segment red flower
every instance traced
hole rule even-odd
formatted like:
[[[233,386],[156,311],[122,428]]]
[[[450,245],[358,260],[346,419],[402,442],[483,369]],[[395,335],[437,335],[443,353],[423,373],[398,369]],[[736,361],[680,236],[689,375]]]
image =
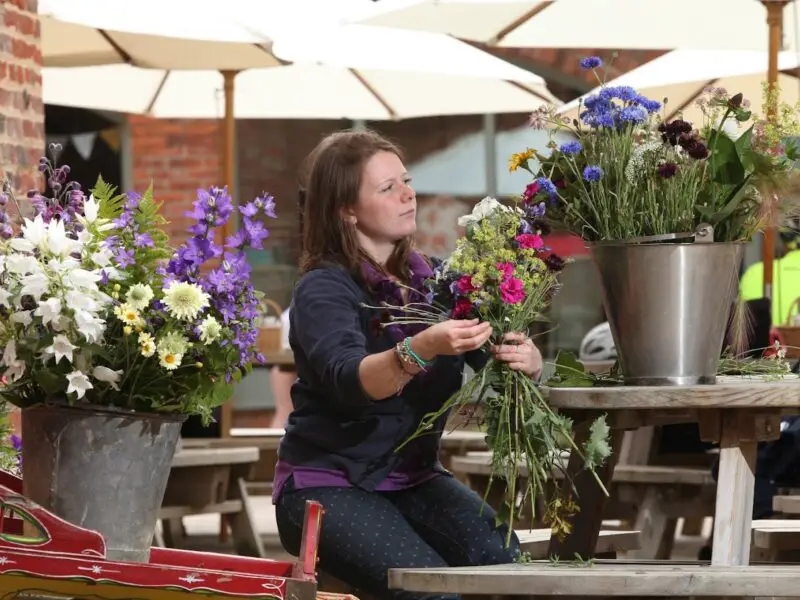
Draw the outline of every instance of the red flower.
[[[541,236],[537,234],[521,234],[516,237],[516,241],[518,242],[521,249],[540,249],[544,247],[544,243]]]
[[[527,204],[535,198],[538,193],[539,189],[539,182],[535,181],[527,185],[522,195],[523,202]]]
[[[472,277],[468,275],[463,275],[456,283],[456,289],[460,294],[465,295],[478,290],[472,282]]]
[[[464,319],[468,318],[472,310],[473,306],[471,302],[467,298],[461,297],[456,300],[452,313],[452,319]]]

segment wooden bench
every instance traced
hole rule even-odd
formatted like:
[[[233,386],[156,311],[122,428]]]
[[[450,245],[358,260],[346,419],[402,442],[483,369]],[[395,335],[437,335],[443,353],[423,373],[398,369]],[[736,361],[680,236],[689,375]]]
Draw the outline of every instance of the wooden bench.
[[[183,534],[181,519],[187,516],[206,514],[218,514],[224,517],[231,530],[233,543],[239,555],[265,557],[263,544],[255,526],[255,518],[246,486],[246,482],[259,458],[259,450],[255,447],[235,448],[183,448],[175,454],[160,512],[163,529],[163,538],[156,537],[156,545],[175,547]]]
[[[800,519],[766,519],[753,521],[751,560],[756,560],[773,562],[780,561],[785,562],[789,561],[796,562],[800,557]],[[775,496],[774,506],[784,506],[788,504],[777,499],[781,498],[788,499],[792,502],[798,498],[791,496],[785,497]]]
[[[638,549],[640,544],[640,535],[638,531],[627,531],[601,530],[595,551],[597,555],[605,555]],[[515,531],[520,542],[521,551],[527,554],[532,559],[546,559],[551,536],[551,529],[546,529],[522,530]]]
[[[630,464],[617,464],[612,479],[613,487],[605,518],[630,520],[632,529],[640,532],[640,547],[625,554],[629,558],[670,558],[677,519],[683,517],[698,517],[713,516],[716,485],[708,469],[699,468]],[[454,473],[467,476],[470,487],[483,494],[492,472],[491,457],[489,452],[476,453],[453,458],[452,467]],[[504,481],[494,480],[486,500],[495,508],[501,500],[505,486]],[[525,467],[521,464],[521,478],[528,476]],[[564,476],[559,470],[552,475],[557,480]],[[527,526],[540,524],[522,523]]]
[[[774,596],[779,597],[797,597],[800,586],[800,570],[791,565],[757,565],[733,567],[717,567],[696,563],[672,563],[664,561],[643,562],[614,560],[610,561],[598,561],[590,566],[540,561],[522,564],[434,569],[390,569],[389,584],[391,588],[430,594],[452,594],[506,596],[550,596],[691,597],[695,596],[738,597]]]

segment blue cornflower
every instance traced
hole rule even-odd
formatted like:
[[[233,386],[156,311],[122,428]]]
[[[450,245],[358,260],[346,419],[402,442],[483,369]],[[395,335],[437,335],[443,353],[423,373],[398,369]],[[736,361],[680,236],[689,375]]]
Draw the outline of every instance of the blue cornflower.
[[[618,120],[622,123],[627,123],[640,124],[646,122],[648,118],[648,113],[644,107],[633,105],[622,108],[617,116]]]
[[[580,60],[580,67],[585,70],[595,69],[603,65],[603,61],[599,57],[595,56],[590,56],[584,58]]]
[[[634,102],[639,96],[635,89],[629,86],[611,86],[609,87],[605,87],[599,91],[600,97],[606,99],[618,99],[624,102]]]
[[[649,99],[643,96],[639,96],[636,100],[637,103],[650,113],[654,113],[660,110],[662,106],[662,103],[654,100]]]
[[[591,110],[580,112],[580,120],[586,125],[593,128],[604,127],[611,128],[615,126],[614,116],[610,110],[597,111]]]
[[[555,185],[549,178],[544,177],[540,177],[535,180],[538,184],[541,191],[548,193],[552,197],[557,195],[557,189]]]
[[[582,149],[580,142],[576,141],[571,141],[561,145],[560,152],[567,155],[574,155],[579,153]]]
[[[604,173],[602,169],[598,166],[586,166],[583,172],[583,177],[586,181],[591,182],[597,182],[603,177]]]

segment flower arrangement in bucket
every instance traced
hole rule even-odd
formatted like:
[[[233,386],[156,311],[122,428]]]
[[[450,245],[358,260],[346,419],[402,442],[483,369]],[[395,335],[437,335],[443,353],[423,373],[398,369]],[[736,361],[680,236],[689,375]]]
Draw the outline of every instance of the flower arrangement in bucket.
[[[603,63],[597,56],[583,59],[580,66],[596,73],[601,88],[581,101],[577,119],[569,119],[550,107],[542,107],[530,117],[533,128],[570,133],[574,140],[558,145],[552,141],[549,156],[532,150],[512,156],[512,167],[527,169],[534,178],[521,195],[526,203],[544,203],[553,222],[587,241],[601,281],[604,305],[619,354],[621,367],[627,384],[685,384],[714,383],[728,315],[735,296],[736,274],[741,259],[742,243],[792,209],[791,199],[779,194],[792,175],[794,162],[800,155],[791,137],[800,133],[799,108],[778,104],[776,92],[765,93],[765,111],[774,110],[779,118],[769,120],[757,118],[742,95],[711,87],[697,101],[704,117],[702,123],[689,123],[680,117],[666,119],[659,114],[668,103],[646,98],[629,86],[605,86],[599,71]]]
[[[497,344],[509,334],[529,331],[532,325],[544,319],[543,314],[558,286],[557,276],[565,261],[545,247],[542,235],[549,232],[543,206],[530,206],[524,211],[518,206],[508,206],[492,198],[486,198],[475,206],[471,214],[460,218],[459,225],[467,227],[465,236],[459,239],[452,255],[434,268],[431,276],[423,280],[415,275],[426,270],[415,267],[408,294],[386,293],[382,305],[376,308],[386,316],[382,325],[399,340],[414,333],[420,328],[449,319],[478,319],[491,323],[494,334],[488,344]],[[510,523],[509,536],[519,511],[530,505],[534,522],[538,518],[550,525],[560,538],[569,532],[568,518],[580,508],[572,494],[547,485],[555,471],[565,471],[564,452],[572,452],[582,456],[586,469],[594,473],[610,454],[609,429],[603,416],[592,424],[590,439],[579,445],[573,440],[571,420],[551,409],[535,380],[502,362],[490,357],[483,367],[436,412],[426,415],[413,435],[404,444],[426,433],[451,411],[469,413],[477,402],[483,405],[483,425],[492,454],[492,472],[487,493],[495,477],[507,481],[503,506],[499,507],[498,518]],[[544,502],[544,514],[536,515],[539,500]],[[528,476],[521,478],[522,464],[527,470]],[[526,482],[521,490],[516,485],[522,480]]]
[[[256,315],[260,295],[251,285],[244,247],[260,247],[268,234],[261,217],[274,217],[274,200],[265,195],[239,208],[244,224],[221,248],[214,235],[235,211],[225,188],[200,189],[189,215],[193,220],[188,241],[174,251],[169,245],[152,187],[143,194],[120,194],[100,178],[89,196],[69,177],[70,167],[57,165],[58,146],[51,145],[52,160],[43,157],[39,164],[53,195],[29,192],[27,205],[17,200],[6,183],[0,196],[0,353],[0,374],[8,379],[2,397],[22,409],[25,464],[31,480],[44,482],[55,474],[38,471],[51,468],[44,455],[56,452],[69,472],[58,476],[72,478],[77,489],[89,475],[96,482],[86,486],[88,497],[133,511],[123,500],[110,501],[98,482],[115,469],[112,458],[130,463],[130,455],[137,455],[138,474],[129,472],[124,485],[133,487],[156,519],[183,418],[196,414],[209,423],[213,409],[231,398],[234,383],[258,360]],[[25,478],[26,495],[59,513],[58,498],[44,497],[53,492]],[[30,443],[42,437],[77,446],[71,454],[45,443]],[[64,509],[61,516],[69,520],[79,517]],[[149,544],[152,526],[140,543]],[[23,220],[15,224],[11,207]],[[85,429],[97,427],[89,441]],[[100,523],[94,527],[109,536]]]

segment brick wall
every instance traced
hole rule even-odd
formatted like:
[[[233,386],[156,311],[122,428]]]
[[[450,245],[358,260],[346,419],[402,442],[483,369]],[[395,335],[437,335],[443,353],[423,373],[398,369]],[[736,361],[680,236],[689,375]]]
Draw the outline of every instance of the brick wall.
[[[216,120],[164,120],[138,116],[129,116],[133,161],[132,188],[142,194],[153,181],[155,197],[163,203],[162,212],[169,223],[167,229],[175,245],[187,239],[186,229],[191,221],[184,216],[184,212],[190,209],[198,188],[223,184],[221,141],[221,122]]]
[[[0,167],[3,175],[9,178],[16,192],[22,195],[31,189],[40,187],[42,183],[37,170],[37,164],[45,149],[44,110],[42,101],[41,72],[42,60],[40,40],[40,26],[37,14],[37,0],[4,0],[0,5],[0,20],[3,26],[0,36]]]

